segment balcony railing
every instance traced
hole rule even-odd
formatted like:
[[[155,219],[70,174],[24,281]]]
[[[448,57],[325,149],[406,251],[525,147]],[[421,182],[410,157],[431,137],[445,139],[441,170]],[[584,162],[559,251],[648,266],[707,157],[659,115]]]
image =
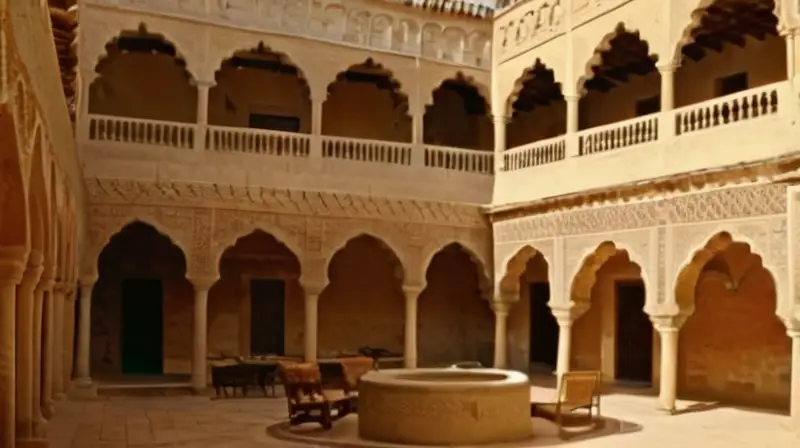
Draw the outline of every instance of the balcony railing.
[[[409,143],[403,143],[362,139],[355,139],[342,137],[322,136],[322,157],[353,161],[398,165],[411,165],[413,145]]]
[[[162,146],[185,149],[191,149],[194,145],[194,141],[196,125],[192,124],[131,118],[93,115],[89,120],[89,140],[118,143],[137,144],[155,146]]]
[[[442,168],[448,170],[484,174],[493,174],[493,154],[489,152],[438,146],[425,145],[425,167]]]
[[[788,95],[789,82],[779,82],[684,107],[660,114],[652,114],[585,130],[578,132],[574,147],[569,147],[570,137],[565,135],[509,149],[503,155],[504,166],[501,170],[508,172],[526,169],[567,159],[569,155],[578,156],[590,156],[595,154],[652,144],[666,138],[670,138],[740,123],[752,122],[759,119],[776,115],[791,105],[780,102],[789,99]]]
[[[306,134],[263,130],[257,129],[230,127],[209,126],[207,135],[206,146],[208,150],[220,152],[237,152],[276,156],[299,157],[308,157],[310,152],[310,135]]]

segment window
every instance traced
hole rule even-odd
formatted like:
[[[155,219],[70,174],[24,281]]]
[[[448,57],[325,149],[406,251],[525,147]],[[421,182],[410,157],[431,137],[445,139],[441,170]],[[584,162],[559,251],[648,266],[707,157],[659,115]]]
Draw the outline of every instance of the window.
[[[635,109],[636,116],[639,117],[659,112],[661,105],[661,100],[660,95],[655,95],[655,96],[643,99],[636,102]]]
[[[289,132],[299,132],[300,128],[300,119],[296,117],[283,116],[263,114],[255,114],[251,113],[249,117],[249,128],[271,130]]]
[[[749,87],[748,73],[744,72],[738,73],[723,77],[717,79],[716,83],[717,97],[728,95],[747,90]]]

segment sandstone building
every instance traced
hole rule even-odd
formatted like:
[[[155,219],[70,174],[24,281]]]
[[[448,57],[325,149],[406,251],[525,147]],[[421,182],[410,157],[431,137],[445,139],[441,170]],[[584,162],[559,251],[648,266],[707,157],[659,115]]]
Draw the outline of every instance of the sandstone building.
[[[206,355],[295,354],[312,360],[378,347],[401,354],[406,368],[468,360],[530,372],[600,369],[608,382],[653,388],[659,406],[671,411],[678,395],[789,411],[800,428],[800,213],[797,115],[800,111],[800,2],[793,0],[533,0],[503,2],[463,0],[86,0],[73,13],[78,29],[63,25],[70,2],[0,0],[0,444],[42,438],[55,400],[91,393],[104,383],[155,375],[206,388]]]

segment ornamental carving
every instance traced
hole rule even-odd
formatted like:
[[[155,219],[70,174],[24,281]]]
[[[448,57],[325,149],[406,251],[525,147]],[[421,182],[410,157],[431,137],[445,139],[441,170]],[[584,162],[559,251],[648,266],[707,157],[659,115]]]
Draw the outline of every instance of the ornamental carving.
[[[240,28],[256,29],[261,32],[288,34],[350,44],[377,50],[391,51],[453,62],[487,69],[491,67],[491,52],[490,23],[485,21],[485,29],[469,30],[454,26],[444,27],[435,22],[422,20],[411,13],[401,14],[395,9],[377,10],[376,5],[364,2],[337,0],[213,0],[207,10],[205,0],[164,1],[160,0],[90,0],[87,4],[110,5],[185,19],[190,18]]]
[[[522,6],[526,11],[520,14],[511,14],[505,23],[501,23],[498,29],[498,35],[500,51],[503,55],[517,52],[517,50],[531,48],[564,32],[565,28],[563,21],[564,12],[561,0],[533,0]]]

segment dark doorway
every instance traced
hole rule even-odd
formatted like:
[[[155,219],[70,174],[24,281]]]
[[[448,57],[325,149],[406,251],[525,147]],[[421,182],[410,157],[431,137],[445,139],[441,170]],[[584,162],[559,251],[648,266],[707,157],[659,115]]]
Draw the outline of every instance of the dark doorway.
[[[615,283],[617,308],[616,325],[616,379],[626,381],[649,384],[652,382],[653,330],[650,320],[644,311],[645,301],[645,288],[643,282],[639,281]]]
[[[557,363],[559,331],[559,326],[548,305],[550,294],[549,283],[544,282],[529,283],[530,313],[530,322],[529,359],[532,370],[542,368],[552,372],[555,368]]]
[[[160,279],[127,279],[122,282],[122,335],[121,339],[122,355],[122,373],[131,374],[159,375],[163,373],[163,286]]]
[[[270,279],[251,280],[251,327],[250,352],[254,355],[284,355],[284,330],[285,326],[284,317],[285,284],[283,280]]]

